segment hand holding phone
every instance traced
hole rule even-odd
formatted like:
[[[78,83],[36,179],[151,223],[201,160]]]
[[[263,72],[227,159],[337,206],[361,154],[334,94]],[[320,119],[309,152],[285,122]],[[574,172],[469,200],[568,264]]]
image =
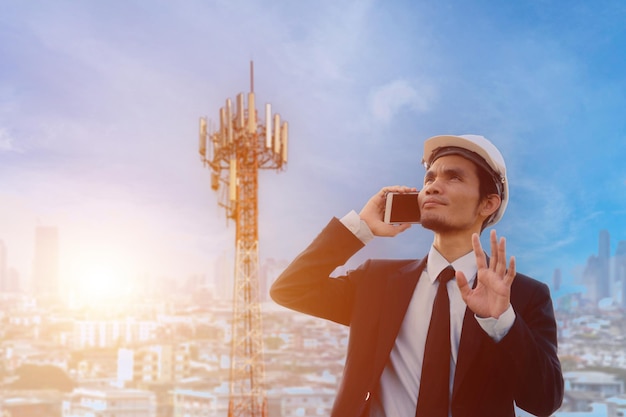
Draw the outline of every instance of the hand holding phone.
[[[412,224],[420,222],[420,211],[417,192],[403,193],[395,193],[391,192],[386,195],[386,203],[384,215],[384,222],[390,224]]]

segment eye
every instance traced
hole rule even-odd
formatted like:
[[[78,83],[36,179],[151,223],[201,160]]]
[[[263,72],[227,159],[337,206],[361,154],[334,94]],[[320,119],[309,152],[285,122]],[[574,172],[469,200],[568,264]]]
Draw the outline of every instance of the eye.
[[[458,170],[450,170],[450,171],[448,174],[448,179],[452,181],[463,181],[463,173]]]

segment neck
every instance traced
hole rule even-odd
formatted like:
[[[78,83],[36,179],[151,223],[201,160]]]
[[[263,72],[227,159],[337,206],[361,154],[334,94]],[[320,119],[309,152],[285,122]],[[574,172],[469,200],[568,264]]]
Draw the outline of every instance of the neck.
[[[451,263],[473,250],[471,237],[473,233],[480,233],[479,230],[459,233],[458,232],[452,233],[435,233],[433,245],[446,260]]]

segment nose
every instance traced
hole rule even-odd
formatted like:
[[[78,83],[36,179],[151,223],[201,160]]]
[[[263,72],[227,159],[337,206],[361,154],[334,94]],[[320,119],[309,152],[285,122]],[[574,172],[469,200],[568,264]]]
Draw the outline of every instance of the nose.
[[[424,184],[424,188],[423,186],[422,191],[423,192],[427,195],[435,194],[439,194],[441,191],[441,187],[440,182],[435,179],[431,179],[428,183]]]

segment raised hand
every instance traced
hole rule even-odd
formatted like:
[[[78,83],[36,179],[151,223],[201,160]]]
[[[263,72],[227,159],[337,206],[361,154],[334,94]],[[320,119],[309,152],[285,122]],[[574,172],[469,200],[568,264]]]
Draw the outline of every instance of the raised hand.
[[[506,239],[502,237],[498,240],[494,229],[490,234],[491,254],[488,266],[485,253],[482,248],[478,234],[474,233],[472,237],[472,246],[476,257],[477,267],[477,284],[473,289],[469,286],[467,278],[461,270],[456,272],[457,283],[465,303],[477,316],[485,318],[490,317],[497,318],[506,311],[510,304],[510,294],[511,286],[515,277],[515,258],[511,257],[507,269],[506,252]]]

